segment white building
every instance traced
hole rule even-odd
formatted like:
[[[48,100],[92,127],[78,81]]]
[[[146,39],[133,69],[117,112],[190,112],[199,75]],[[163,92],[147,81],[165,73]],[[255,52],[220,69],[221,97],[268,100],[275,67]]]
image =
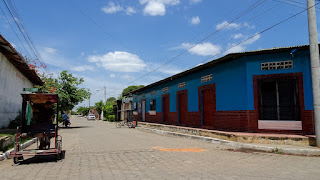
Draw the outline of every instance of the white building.
[[[22,98],[20,94],[23,92],[23,88],[32,88],[36,85],[44,84],[34,70],[31,70],[25,60],[12,46],[4,37],[0,35],[0,128],[6,127],[9,125],[10,121],[16,118],[21,110],[22,106]]]

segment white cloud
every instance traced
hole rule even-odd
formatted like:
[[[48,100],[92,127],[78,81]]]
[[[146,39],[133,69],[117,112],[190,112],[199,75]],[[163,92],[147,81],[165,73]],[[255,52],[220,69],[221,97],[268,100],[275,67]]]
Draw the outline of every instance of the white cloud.
[[[125,8],[120,5],[117,5],[113,2],[109,2],[108,6],[104,6],[102,9],[103,12],[107,14],[114,14],[118,12],[124,12],[128,15],[131,15],[136,13],[136,10],[132,7],[128,6],[130,7]]]
[[[245,42],[242,44],[249,45],[260,39],[261,35],[257,33],[254,35],[255,36]]]
[[[113,74],[108,75],[112,78],[115,78],[116,76],[116,75],[112,73]]]
[[[244,37],[245,36],[241,33],[236,33],[238,34],[234,34],[233,37],[235,39],[240,39]]]
[[[152,71],[159,72],[163,74],[169,75],[173,75],[179,73],[183,71],[183,69],[181,69],[181,68],[171,64],[168,64],[164,66],[162,64],[156,63],[148,63],[147,66],[146,71],[150,72]],[[159,67],[161,68],[156,68]],[[156,69],[158,70],[153,70]]]
[[[166,6],[172,6],[176,5],[180,3],[180,0],[140,0],[140,4],[143,5],[145,5],[143,12],[144,12],[144,15],[159,16],[164,16],[166,12]]]
[[[55,54],[57,50],[53,48],[47,47],[42,48],[44,49],[44,51],[50,54]]]
[[[252,44],[261,38],[261,35],[257,33],[252,38],[238,45],[235,44],[237,43],[229,44],[228,43],[228,48],[231,48],[229,49],[224,53],[226,54],[239,52],[243,52],[246,51],[247,46]]]
[[[231,23],[226,22],[228,21],[223,21],[223,22],[217,25],[216,26],[216,30],[219,30],[224,28],[225,29],[237,29],[241,27],[241,24]]]
[[[240,44],[241,45],[234,46],[237,44],[228,44],[228,47],[231,49],[229,49],[224,53],[227,54],[240,52],[244,52],[246,48],[245,46]]]
[[[192,17],[190,21],[191,24],[196,25],[200,23],[200,18],[197,16],[193,17]]]
[[[246,27],[250,29],[256,28],[255,27],[254,25],[250,25],[250,24],[246,22],[242,23],[229,23],[228,21],[224,21],[221,23],[216,25],[216,30],[227,29],[240,29],[242,27]]]
[[[74,66],[70,68],[70,70],[75,71],[81,72],[84,71],[89,70],[90,71],[94,71],[94,67],[92,66],[87,66],[83,65],[85,66]]]
[[[102,11],[106,13],[107,14],[113,14],[123,10],[123,8],[119,5],[115,5],[115,3],[113,2],[109,2],[108,6],[104,6],[102,9]]]
[[[146,66],[146,65],[143,60],[139,58],[136,54],[132,54],[127,52],[116,51],[114,52],[110,52],[104,55],[92,55],[88,57],[89,62],[93,62],[97,64],[97,66],[101,66],[105,68],[107,70],[118,72],[138,72],[143,70]]]
[[[202,2],[202,0],[190,0],[190,4],[196,4]]]
[[[126,11],[125,11],[127,15],[131,15],[136,13],[136,10],[132,7],[127,7]]]
[[[50,65],[56,67],[54,68],[60,67],[58,68],[68,69],[74,71],[84,71],[88,70],[92,71],[95,69],[91,66],[84,66],[86,65],[79,66],[75,66],[73,62],[75,61],[72,59],[66,58],[60,53],[56,53],[58,50],[48,47],[43,47],[39,49],[42,50],[39,52],[43,62],[47,65]]]
[[[189,49],[189,50],[188,51],[189,53],[202,56],[210,56],[215,55],[221,52],[221,47],[219,45],[215,45],[211,43],[207,42],[203,42],[205,43],[198,44],[194,46],[193,44],[187,43],[183,43],[178,47],[184,49]],[[195,47],[192,47],[193,46]],[[190,49],[189,48],[192,48]]]
[[[127,80],[134,79],[134,76],[131,76],[127,74],[125,74],[121,76],[121,78]]]

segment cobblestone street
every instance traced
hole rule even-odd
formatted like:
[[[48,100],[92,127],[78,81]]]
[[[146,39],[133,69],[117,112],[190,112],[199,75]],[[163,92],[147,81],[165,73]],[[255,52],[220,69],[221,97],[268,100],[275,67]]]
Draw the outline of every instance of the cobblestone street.
[[[75,116],[71,120],[72,123],[71,128],[61,130],[60,132],[63,138],[63,147],[66,151],[65,159],[56,162],[52,159],[36,158],[27,159],[21,165],[14,165],[11,159],[0,162],[1,179],[30,179],[34,180],[39,179],[104,179],[319,179],[320,175],[320,157],[314,157],[296,156],[250,152],[239,152],[229,151],[227,147],[184,138],[154,134],[136,129],[123,128],[117,129],[114,124],[101,121],[88,121],[84,118]]]

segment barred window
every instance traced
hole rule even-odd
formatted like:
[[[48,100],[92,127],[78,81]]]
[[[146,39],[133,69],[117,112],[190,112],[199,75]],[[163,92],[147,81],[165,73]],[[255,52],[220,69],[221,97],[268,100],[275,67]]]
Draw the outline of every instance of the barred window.
[[[152,100],[150,100],[150,110],[156,110],[156,100],[154,99]]]
[[[267,70],[282,69],[292,69],[293,67],[293,62],[292,60],[289,60],[285,61],[281,61],[273,62],[269,62],[261,63],[261,70]]]
[[[178,84],[178,88],[182,88],[186,86],[186,82],[183,82]]]
[[[204,76],[201,77],[201,83],[207,82],[212,80],[212,74]]]

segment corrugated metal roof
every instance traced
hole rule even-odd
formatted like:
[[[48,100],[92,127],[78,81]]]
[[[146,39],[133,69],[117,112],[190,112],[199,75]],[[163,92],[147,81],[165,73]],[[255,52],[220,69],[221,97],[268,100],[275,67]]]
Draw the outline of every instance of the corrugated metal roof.
[[[298,45],[298,46],[278,47],[276,47],[265,49],[256,50],[243,52],[233,53],[231,53],[217,59],[212,60],[207,63],[203,64],[174,75],[161,80],[146,86],[130,92],[124,95],[127,95],[125,96],[139,92],[170,81],[174,80],[180,77],[209,68],[210,67],[216,66],[227,62],[232,61],[240,57],[245,56],[257,55],[262,54],[266,54],[282,52],[290,50],[290,52],[294,49],[308,49],[310,45]]]
[[[22,55],[18,52],[13,47],[1,34],[0,37],[0,51],[16,68],[26,77],[33,83],[39,85],[43,85],[43,83],[42,81],[35,71],[35,70],[29,68],[29,67]]]

